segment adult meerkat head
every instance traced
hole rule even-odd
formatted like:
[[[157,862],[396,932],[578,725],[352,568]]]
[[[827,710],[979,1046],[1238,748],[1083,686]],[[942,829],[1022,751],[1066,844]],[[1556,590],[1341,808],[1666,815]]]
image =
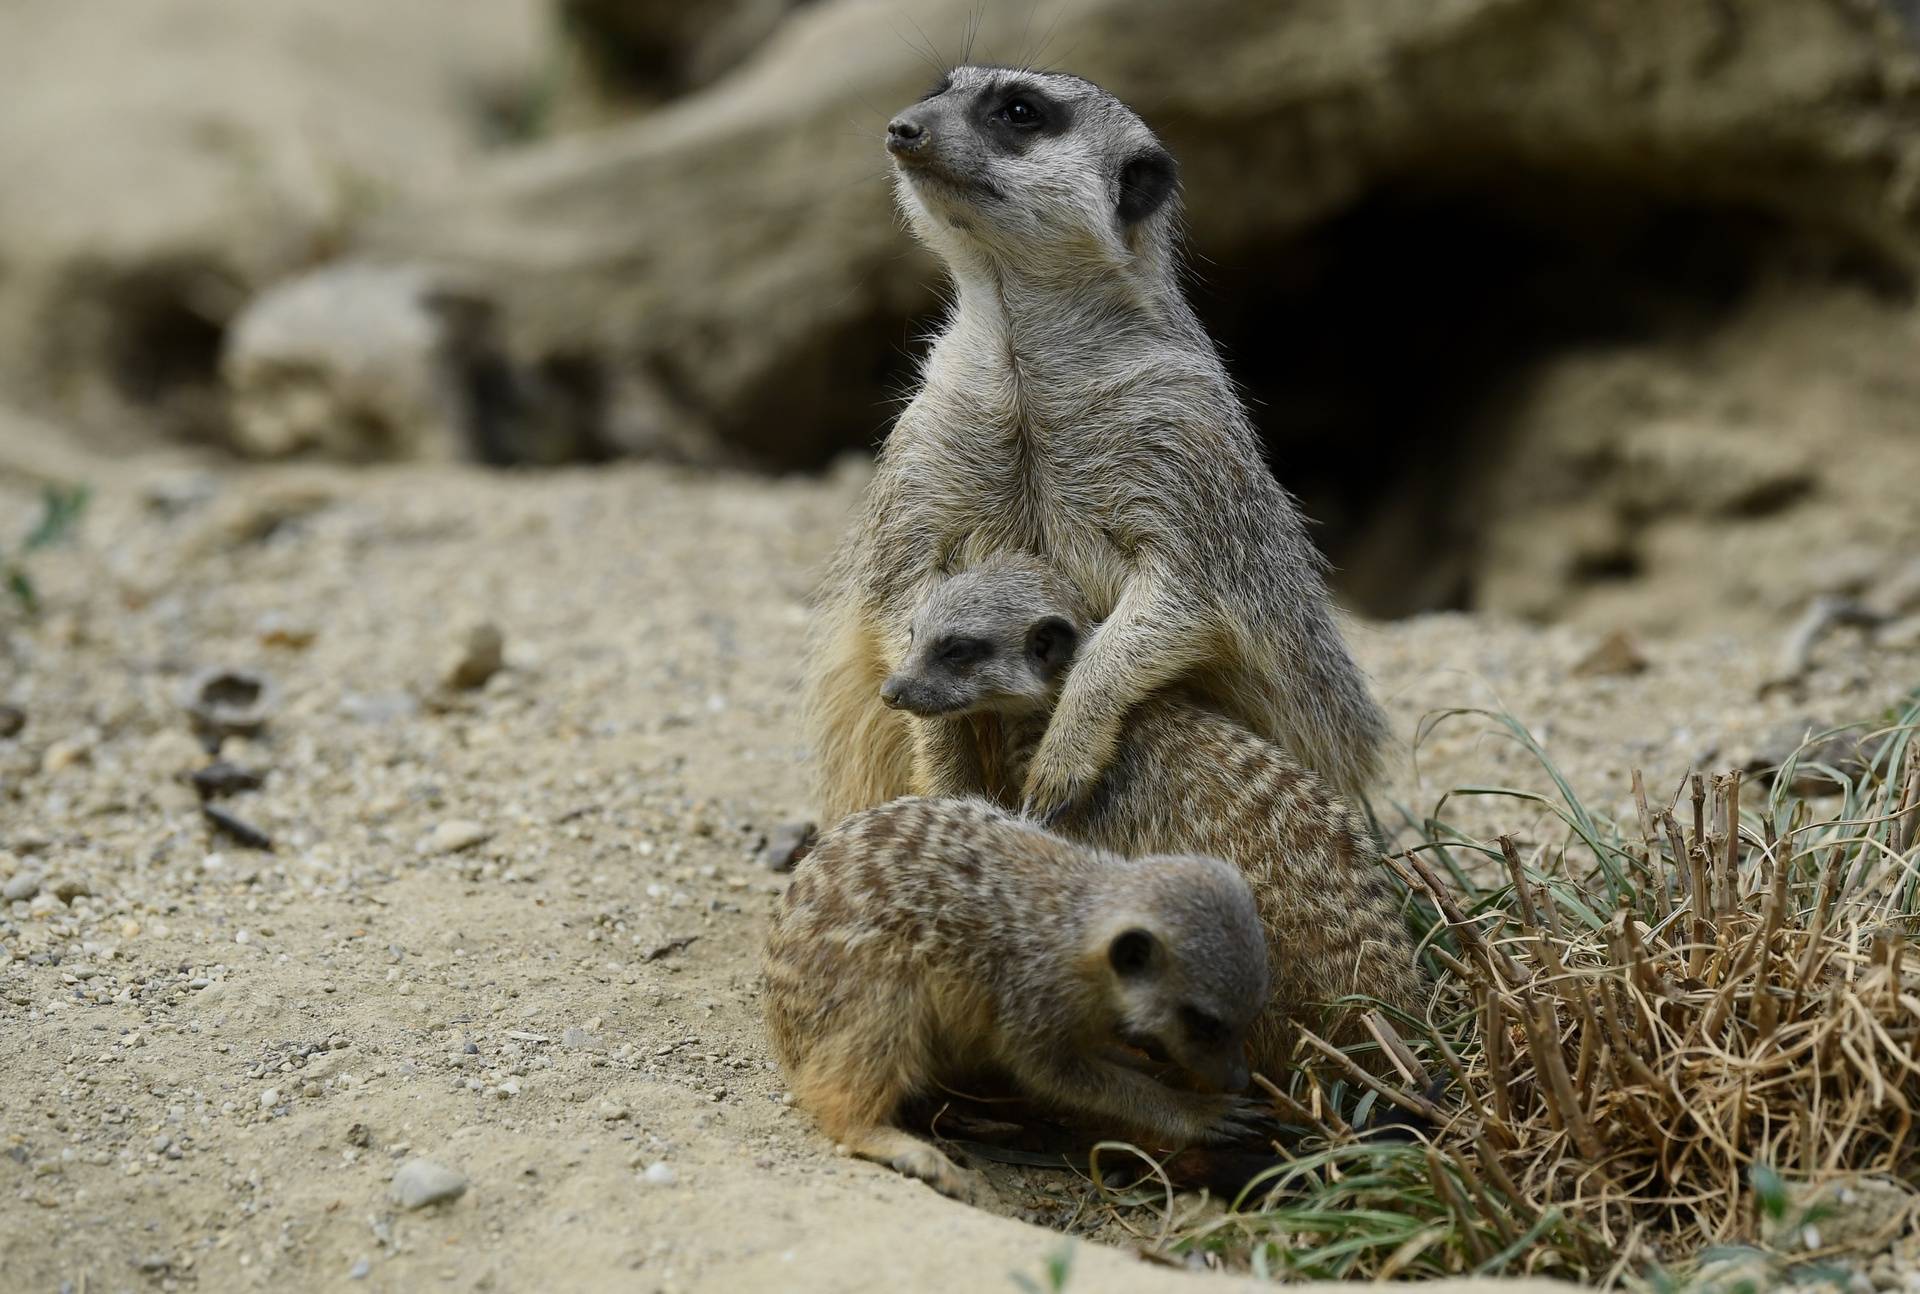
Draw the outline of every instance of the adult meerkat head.
[[[1047,566],[1025,554],[999,554],[940,583],[915,613],[907,658],[885,682],[880,695],[888,706],[924,716],[958,716],[977,713],[1022,714],[1050,710],[1083,635],[1081,618],[1071,598]]]
[[[1132,110],[1096,85],[1073,75],[981,66],[955,68],[922,100],[898,113],[888,125],[886,145],[895,163],[897,199],[919,235],[957,270],[982,253],[1006,268],[1073,271],[1090,262],[1121,266],[1137,259],[1166,260],[1177,215],[1177,168],[1173,158]]]
[[[1266,1004],[1270,989],[1267,939],[1246,881],[1236,868],[1218,859],[1200,856],[1150,856],[1127,862],[1109,884],[1089,924],[1080,960],[1083,975],[1106,1002],[1110,1039],[1156,1065],[1173,1065],[1205,1089],[1226,1092],[1242,1091],[1250,1081],[1245,1054],[1246,1033]]]

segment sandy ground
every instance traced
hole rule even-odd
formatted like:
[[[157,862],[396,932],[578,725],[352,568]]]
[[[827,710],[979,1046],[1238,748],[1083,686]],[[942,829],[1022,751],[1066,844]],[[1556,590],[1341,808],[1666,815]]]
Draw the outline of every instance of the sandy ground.
[[[806,808],[794,694],[805,594],[858,483],[699,478],[639,467],[529,477],[464,471],[193,473],[103,462],[81,542],[35,564],[47,607],[36,621],[0,607],[0,700],[25,712],[25,729],[0,741],[0,884],[25,897],[0,905],[0,1279],[7,1289],[281,1288],[1009,1290],[1063,1243],[1050,1230],[966,1209],[874,1166],[842,1159],[784,1101],[758,1025],[757,944],[785,880],[755,859],[765,835]],[[1536,728],[1575,783],[1623,803],[1630,766],[1667,787],[1696,759],[1737,763],[1791,726],[1870,718],[1920,679],[1920,649],[1876,648],[1848,633],[1823,646],[1806,687],[1755,699],[1778,642],[1705,633],[1642,642],[1651,667],[1635,677],[1576,677],[1597,633],[1441,617],[1355,628],[1358,648],[1404,737],[1434,708],[1502,702]],[[274,839],[269,853],[211,834],[181,775],[204,761],[178,700],[187,678],[208,665],[260,669],[278,688],[268,727],[223,753],[268,772],[265,787],[221,802]],[[1454,783],[1544,782],[1482,723],[1461,719],[1397,769],[1389,797],[1425,809]],[[1230,1288],[1083,1241],[1076,1249],[1073,1289]],[[437,698],[436,683],[473,624],[504,631],[508,666],[477,692]],[[388,1198],[397,1165],[420,1155],[460,1172],[470,1185],[458,1200],[408,1212]],[[1063,1176],[999,1177],[1016,1205],[1065,1220],[1078,1184]],[[1483,802],[1485,825],[1527,829],[1520,805]],[[0,482],[8,536],[30,496]]]

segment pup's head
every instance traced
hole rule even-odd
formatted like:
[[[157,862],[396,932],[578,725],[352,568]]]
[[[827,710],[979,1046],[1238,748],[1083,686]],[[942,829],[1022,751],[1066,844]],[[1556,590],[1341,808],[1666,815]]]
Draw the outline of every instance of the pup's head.
[[[925,98],[898,113],[888,125],[886,145],[895,162],[897,199],[918,234],[959,272],[983,253],[1002,267],[1070,274],[1091,264],[1122,266],[1142,258],[1164,267],[1177,217],[1177,167],[1172,157],[1130,107],[1091,82],[1065,74],[965,65],[951,71]]]
[[[1060,583],[1042,563],[1023,555],[1002,555],[944,580],[921,606],[914,617],[907,660],[885,681],[880,695],[888,706],[928,717],[986,713],[1016,715],[1050,710],[1083,635],[1079,619]]]
[[[1111,1039],[1161,1065],[1172,1065],[1205,1089],[1226,1092],[1242,1091],[1250,1081],[1244,1048],[1248,1029],[1265,1006],[1270,991],[1267,938],[1245,878],[1229,864],[1206,856],[1162,856],[1143,857],[1124,864],[1088,928],[1088,943],[1082,953],[1082,971],[1102,988],[1111,1012]]]

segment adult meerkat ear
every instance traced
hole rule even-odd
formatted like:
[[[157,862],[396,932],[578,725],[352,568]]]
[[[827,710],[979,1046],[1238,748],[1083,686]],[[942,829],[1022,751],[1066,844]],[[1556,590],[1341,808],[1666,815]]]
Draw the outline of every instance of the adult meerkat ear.
[[[1077,650],[1079,635],[1075,627],[1063,617],[1049,616],[1036,623],[1029,631],[1027,645],[1029,657],[1050,675],[1070,663]]]
[[[1152,147],[1133,156],[1123,164],[1120,173],[1120,193],[1117,210],[1122,227],[1130,227],[1158,211],[1172,195],[1178,184],[1178,167],[1172,156],[1163,149]]]
[[[1130,928],[1117,935],[1109,945],[1108,954],[1109,963],[1117,974],[1124,978],[1134,977],[1147,971],[1153,963],[1157,947],[1157,940],[1151,932],[1141,928]]]

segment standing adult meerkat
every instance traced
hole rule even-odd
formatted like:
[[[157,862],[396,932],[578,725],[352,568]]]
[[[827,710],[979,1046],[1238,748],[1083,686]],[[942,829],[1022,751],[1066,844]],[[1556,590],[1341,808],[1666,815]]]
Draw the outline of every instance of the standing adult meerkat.
[[[1339,1044],[1366,1038],[1357,1011],[1332,1005],[1357,995],[1417,1014],[1427,988],[1396,892],[1378,864],[1372,834],[1361,815],[1279,748],[1224,716],[1171,694],[1143,701],[1130,715],[1099,792],[1055,822],[1054,829],[1082,843],[1126,855],[1185,851],[1220,857],[1236,865],[1249,881],[1269,943],[1273,997],[1249,1033],[1253,1066],[1276,1080],[1290,1060],[1302,1023]],[[882,688],[884,703],[909,713],[946,761],[928,771],[936,794],[1005,796],[1017,790],[1053,708],[1079,666],[1072,662],[1088,622],[1076,591],[1045,564],[1024,554],[999,554],[939,585],[914,617],[912,653]]]
[[[879,703],[878,687],[906,653],[910,618],[937,578],[1005,549],[1044,553],[1085,593],[1100,629],[1088,639],[1032,763],[1022,798],[1049,816],[1082,798],[1101,778],[1130,707],[1170,683],[1295,753],[1342,791],[1356,795],[1368,785],[1386,726],[1332,617],[1323,566],[1294,503],[1269,472],[1258,437],[1216,351],[1181,292],[1176,164],[1145,124],[1114,96],[1074,76],[968,65],[888,124],[898,203],[918,236],[942,258],[955,288],[950,316],[922,366],[920,388],[882,449],[861,510],[831,567],[816,619],[809,671],[810,723],[824,823],[913,789],[930,756],[913,750],[908,727]]]
[[[1235,1094],[1248,1082],[1242,1042],[1269,989],[1265,942],[1247,884],[1227,863],[1201,856],[1124,859],[1066,841],[980,801],[905,799],[850,817],[823,837],[798,866],[769,933],[765,956],[765,1014],[770,1038],[799,1105],[837,1142],[959,1198],[978,1200],[987,1191],[981,1180],[893,1122],[903,1101],[990,1072],[1011,1078],[1024,1093],[1061,1113],[1165,1148],[1238,1137],[1258,1118],[1259,1105]],[[1165,1066],[1211,1090],[1195,1091],[1161,1082]]]

